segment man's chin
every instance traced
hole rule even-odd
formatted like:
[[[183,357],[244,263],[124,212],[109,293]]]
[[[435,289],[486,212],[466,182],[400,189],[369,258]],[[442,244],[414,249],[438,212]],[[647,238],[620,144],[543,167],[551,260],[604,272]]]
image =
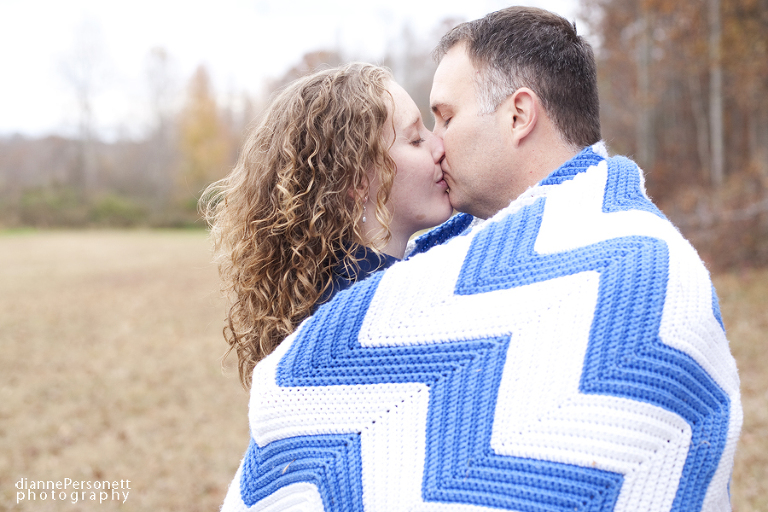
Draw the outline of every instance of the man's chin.
[[[471,207],[462,201],[459,195],[454,191],[449,188],[447,191],[450,204],[454,212],[463,213],[468,213],[474,216],[476,216],[469,211]]]

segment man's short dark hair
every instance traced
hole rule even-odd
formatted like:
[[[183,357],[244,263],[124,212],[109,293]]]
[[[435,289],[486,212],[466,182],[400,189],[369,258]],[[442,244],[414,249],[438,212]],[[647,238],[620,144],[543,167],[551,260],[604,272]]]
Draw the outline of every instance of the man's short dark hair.
[[[583,148],[601,140],[596,65],[592,48],[584,38],[577,35],[575,25],[560,16],[542,9],[516,6],[491,13],[480,19],[460,24],[444,35],[433,54],[437,62],[455,45],[464,43],[469,58],[479,73],[475,84],[482,113],[493,113],[503,101],[521,87],[528,87],[539,97],[547,114],[568,143]]]

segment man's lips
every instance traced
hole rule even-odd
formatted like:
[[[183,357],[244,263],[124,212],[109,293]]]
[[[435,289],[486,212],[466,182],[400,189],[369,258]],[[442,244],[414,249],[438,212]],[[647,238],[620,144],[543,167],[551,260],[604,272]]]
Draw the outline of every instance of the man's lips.
[[[443,187],[447,193],[450,189],[450,184],[449,186],[447,179],[448,179],[448,175],[444,170],[441,174],[440,178],[436,183]]]

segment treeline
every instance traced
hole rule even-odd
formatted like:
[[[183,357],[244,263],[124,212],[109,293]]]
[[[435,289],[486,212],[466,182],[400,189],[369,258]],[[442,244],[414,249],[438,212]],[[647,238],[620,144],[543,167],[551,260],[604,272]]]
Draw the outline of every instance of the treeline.
[[[36,139],[14,136],[0,140],[0,226],[76,227],[83,226],[134,226],[138,225],[172,227],[200,225],[196,202],[201,190],[209,183],[225,175],[234,163],[244,129],[255,109],[250,98],[243,95],[238,113],[228,104],[220,105],[205,67],[200,66],[188,81],[181,106],[176,112],[165,107],[156,110],[155,127],[143,138],[125,138],[112,142],[104,142],[85,128],[76,139],[54,136]]]
[[[603,133],[610,151],[632,157],[646,170],[649,195],[692,241],[712,269],[768,264],[768,0],[700,0],[679,3],[668,0],[582,0],[582,16],[597,50]],[[33,140],[17,137],[0,140],[0,226],[30,225],[34,226],[133,225],[170,226],[201,225],[195,204],[200,193],[207,184],[225,175],[234,164],[245,131],[263,109],[266,99],[243,94],[222,101],[203,66],[188,80],[183,101],[168,98],[164,72],[167,56],[160,50],[153,55],[153,109],[156,115],[155,128],[143,138],[104,142],[91,135],[85,114],[79,138],[51,137]],[[441,35],[460,20],[443,20],[430,34],[416,34],[406,26],[389,45],[385,58],[379,60],[412,95],[430,127],[429,94],[435,66],[429,54]],[[338,49],[311,51],[268,87],[266,98],[285,84],[317,68],[365,58]]]
[[[208,184],[224,176],[235,163],[246,131],[258,118],[270,96],[291,81],[321,67],[333,66],[352,60],[369,60],[340,49],[320,50],[307,53],[282,76],[271,80],[262,96],[247,92],[225,95],[215,90],[206,68],[201,65],[188,80],[180,98],[169,85],[170,56],[162,49],[154,49],[148,57],[149,107],[154,116],[153,127],[143,137],[125,137],[109,142],[102,140],[94,130],[93,94],[99,61],[76,60],[69,75],[81,109],[77,137],[52,136],[31,139],[18,135],[0,139],[0,228],[24,226],[45,227],[81,227],[85,226],[126,227],[138,226],[167,227],[204,226],[197,211],[197,199]],[[400,36],[389,43],[387,53],[378,63],[391,68],[399,82],[413,92],[426,119],[430,118],[428,99],[435,66],[429,55],[439,36],[457,20],[445,20],[429,34],[418,36],[405,26]]]

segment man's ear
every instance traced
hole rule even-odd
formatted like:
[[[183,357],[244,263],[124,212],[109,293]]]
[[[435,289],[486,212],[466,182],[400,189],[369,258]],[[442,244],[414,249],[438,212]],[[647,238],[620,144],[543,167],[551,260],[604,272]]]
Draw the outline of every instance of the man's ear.
[[[517,146],[533,131],[536,126],[540,112],[540,104],[537,96],[533,91],[523,86],[510,96],[505,103],[508,110],[507,115],[513,144]]]

